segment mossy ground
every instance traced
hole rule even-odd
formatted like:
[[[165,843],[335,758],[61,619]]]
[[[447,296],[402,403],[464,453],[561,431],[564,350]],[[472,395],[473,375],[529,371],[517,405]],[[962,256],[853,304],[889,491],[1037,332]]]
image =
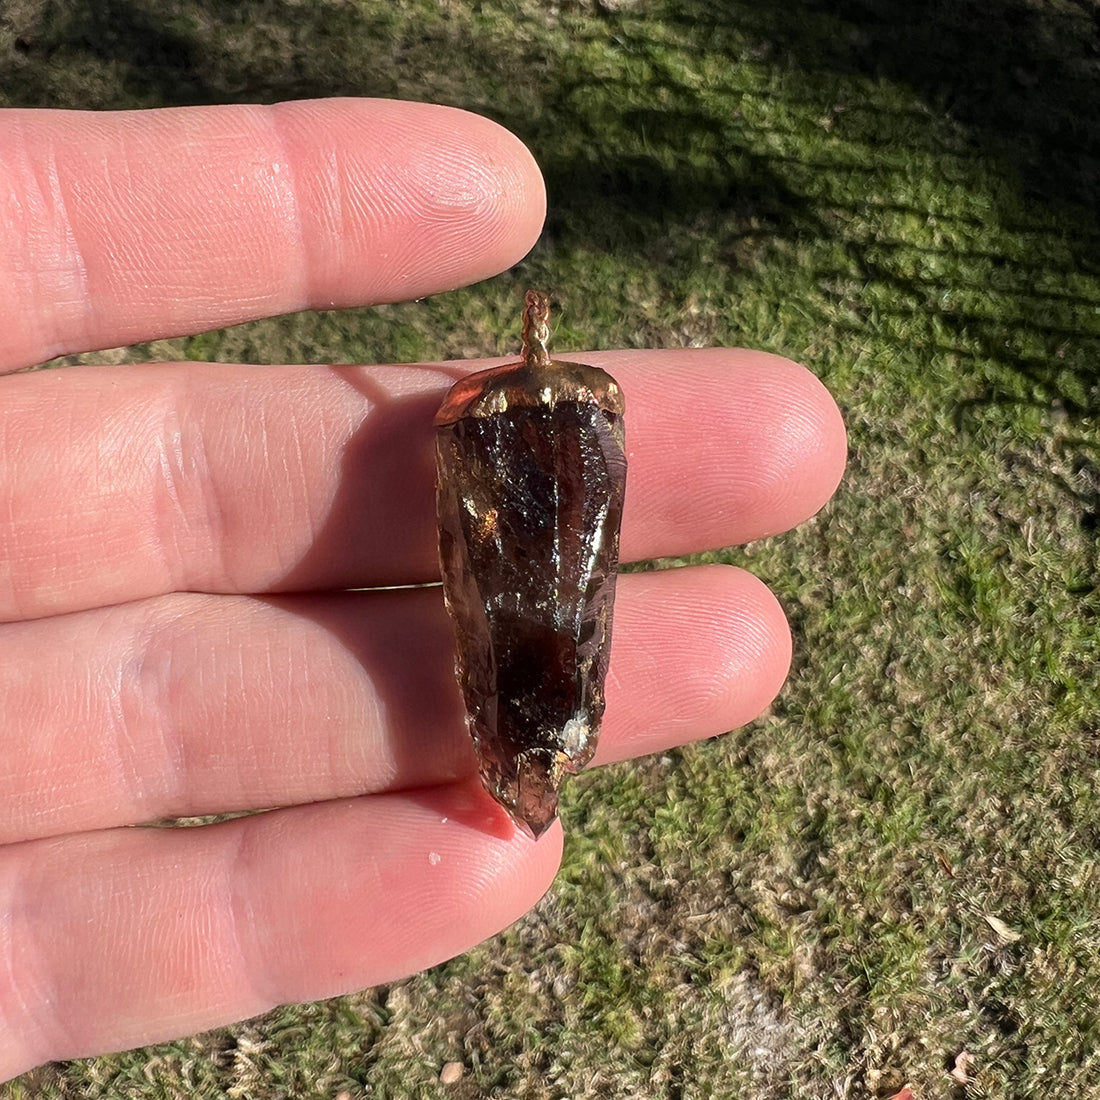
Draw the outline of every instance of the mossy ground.
[[[412,305],[279,319],[121,352],[118,357],[372,362],[504,353],[514,344],[515,300],[526,285],[555,288],[562,304],[556,348],[738,344],[778,351],[813,366],[844,408],[851,433],[851,469],[835,503],[798,533],[710,556],[748,566],[777,589],[793,621],[797,653],[791,682],[769,716],[717,742],[587,776],[569,789],[566,863],[554,889],[533,914],[490,944],[418,978],[352,998],[278,1012],[242,1027],[116,1057],[46,1068],[0,1090],[0,1097],[348,1096],[423,1097],[886,1097],[908,1082],[917,1097],[1100,1097],[1100,647],[1097,536],[1100,531],[1100,222],[1100,10],[1094,0],[558,0],[103,0],[14,0],[0,12],[0,100],[21,105],[118,107],[350,94],[429,99],[479,110],[510,126],[530,144],[548,176],[551,215],[542,242],[521,266],[489,283]],[[966,1085],[947,1073],[963,1049],[974,1055]],[[440,1066],[455,1059],[466,1067],[458,1084],[439,1084]]]

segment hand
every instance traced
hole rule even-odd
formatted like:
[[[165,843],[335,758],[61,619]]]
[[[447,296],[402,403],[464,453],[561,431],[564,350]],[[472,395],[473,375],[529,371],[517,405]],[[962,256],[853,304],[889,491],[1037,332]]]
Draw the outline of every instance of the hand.
[[[344,589],[425,581],[435,577],[430,418],[447,386],[475,364],[374,367],[187,365],[76,367],[0,378],[0,1077],[10,1077],[44,1060],[88,1055],[191,1033],[292,1001],[322,998],[398,978],[457,954],[515,920],[549,887],[560,857],[560,826],[532,844],[479,789],[453,674],[452,638],[438,588],[351,593]],[[0,114],[0,368],[302,309],[410,299],[483,278],[516,262],[534,243],[545,211],[541,180],[527,150],[493,123],[458,111],[408,103],[335,101],[107,115],[13,110]],[[625,560],[690,552],[776,533],[810,516],[834,490],[844,462],[844,433],[833,401],[804,369],[763,353],[718,350],[602,353],[579,357],[612,370],[627,394],[630,470],[621,549]],[[755,578],[718,565],[621,578],[601,763],[716,735],[755,716],[778,691],[791,645],[779,605]],[[259,808],[273,811],[204,828],[123,828],[160,819]]]

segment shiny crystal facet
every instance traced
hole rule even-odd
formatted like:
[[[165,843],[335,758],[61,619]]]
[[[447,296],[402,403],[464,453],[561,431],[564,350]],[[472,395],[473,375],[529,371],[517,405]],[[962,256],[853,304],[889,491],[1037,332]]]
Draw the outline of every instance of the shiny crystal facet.
[[[526,362],[473,375],[453,387],[437,418],[438,503],[444,596],[456,629],[458,675],[465,698],[469,723],[486,789],[531,833],[538,837],[556,817],[562,777],[583,767],[593,755],[603,713],[626,466],[621,392],[612,378],[598,368],[525,358]]]

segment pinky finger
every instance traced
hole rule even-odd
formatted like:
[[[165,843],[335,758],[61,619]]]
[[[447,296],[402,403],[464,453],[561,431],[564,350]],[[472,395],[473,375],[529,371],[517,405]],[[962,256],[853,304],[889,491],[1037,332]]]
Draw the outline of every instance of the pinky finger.
[[[46,1060],[87,1056],[177,1037],[257,1014],[278,1004],[318,999],[396,979],[457,955],[511,923],[535,903],[550,884],[561,856],[561,831],[556,825],[537,845],[518,832],[476,785],[469,784],[304,806],[194,829],[121,829],[11,845],[0,853],[0,1080],[8,1079]]]

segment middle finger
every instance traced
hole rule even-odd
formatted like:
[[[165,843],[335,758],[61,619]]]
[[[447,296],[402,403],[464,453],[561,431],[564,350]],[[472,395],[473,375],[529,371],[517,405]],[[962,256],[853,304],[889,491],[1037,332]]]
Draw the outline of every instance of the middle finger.
[[[430,580],[438,575],[433,494],[432,420],[445,388],[472,365],[342,368],[167,364],[136,367],[89,367],[0,378],[0,621],[62,613],[178,591],[245,593],[388,585]],[[623,559],[690,553],[782,531],[814,513],[834,490],[844,463],[845,437],[836,407],[820,383],[806,370],[774,355],[719,350],[591,353],[583,358],[618,375],[626,395],[629,466],[622,538]]]

